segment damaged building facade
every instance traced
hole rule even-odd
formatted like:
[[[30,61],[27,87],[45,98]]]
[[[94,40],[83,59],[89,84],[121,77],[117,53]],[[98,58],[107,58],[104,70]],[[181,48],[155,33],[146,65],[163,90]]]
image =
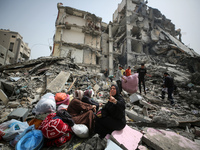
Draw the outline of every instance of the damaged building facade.
[[[23,61],[28,60],[29,60],[31,51],[29,47],[28,48],[28,44],[23,41],[23,37],[17,32],[12,31],[8,30],[1,29],[0,32],[0,64],[2,65],[14,63]]]
[[[193,56],[198,55],[191,49],[184,45],[181,41],[181,29],[175,29],[175,25],[168,19],[157,9],[152,8],[147,6],[148,1],[140,0],[123,0],[118,6],[116,10],[113,15],[113,22],[108,25],[111,26],[111,30],[109,30],[111,37],[111,42],[113,42],[113,50],[122,54],[118,56],[119,64],[131,66],[137,63],[137,57],[141,56],[150,55],[154,55],[167,56],[167,60],[171,63],[176,63],[172,56],[181,57],[181,55]]]
[[[58,16],[56,22],[56,31],[54,39],[54,49],[52,55],[55,56],[59,56],[70,57],[74,62],[86,67],[91,71],[99,71],[109,69],[109,75],[113,74],[120,64],[125,67],[134,65],[138,63],[137,59],[147,55],[164,56],[167,62],[176,64],[180,58],[187,56],[192,57],[199,55],[192,49],[191,49],[182,43],[181,36],[181,29],[175,29],[175,25],[158,10],[147,6],[148,1],[140,0],[122,0],[115,12],[113,14],[113,21],[108,24],[104,23],[101,18],[97,17],[93,14],[68,7],[64,7],[61,3],[58,3]]]
[[[60,3],[57,4],[58,10],[58,15],[56,21],[56,32],[54,38],[54,46],[52,54],[52,56],[59,56],[68,57],[72,59],[74,63],[76,63],[82,66],[86,67],[90,70],[96,71],[99,72],[100,70],[101,47],[101,21],[102,19],[98,17],[93,14],[87,12],[74,9],[69,7],[65,7]]]

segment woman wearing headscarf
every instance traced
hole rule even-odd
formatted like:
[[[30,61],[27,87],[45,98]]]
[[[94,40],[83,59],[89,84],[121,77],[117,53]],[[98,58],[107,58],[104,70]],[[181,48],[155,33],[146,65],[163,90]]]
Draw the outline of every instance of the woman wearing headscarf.
[[[99,107],[99,103],[93,100],[92,98],[93,94],[93,90],[91,89],[89,89],[85,91],[81,101],[92,105],[96,105],[96,111],[98,111]]]
[[[100,138],[104,138],[107,134],[111,134],[114,130],[120,130],[124,128],[126,124],[125,113],[125,103],[124,99],[120,96],[118,88],[116,85],[112,85],[110,91],[110,97],[108,101],[102,109],[98,112],[97,112],[95,120],[95,132],[98,133]]]
[[[72,100],[69,104],[68,109],[67,107],[67,111],[71,116],[75,124],[84,124],[88,127],[90,134],[93,133],[94,127],[94,116],[95,118],[94,114],[96,111],[96,107],[95,105],[91,105],[83,102],[81,101],[82,97],[81,97],[83,93],[80,91],[75,91],[75,93],[78,93],[78,96]]]

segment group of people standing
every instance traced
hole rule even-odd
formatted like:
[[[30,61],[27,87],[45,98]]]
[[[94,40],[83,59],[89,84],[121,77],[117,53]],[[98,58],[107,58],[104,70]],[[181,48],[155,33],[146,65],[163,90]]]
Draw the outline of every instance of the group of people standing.
[[[170,101],[171,105],[174,105],[174,101],[172,96],[174,88],[174,81],[172,77],[166,72],[162,75],[164,76],[164,80],[162,94],[162,99],[164,99],[165,95],[165,93],[168,93],[168,100]],[[130,76],[131,74],[131,68],[129,65],[128,67],[125,71],[121,65],[120,65],[118,70],[117,71],[116,76],[110,76],[108,77],[111,79],[111,83],[114,77],[115,77],[115,79],[119,89],[120,94],[122,90],[122,83],[121,81],[122,79],[125,80],[126,83],[128,81],[123,77],[126,76]],[[144,64],[142,63],[140,68],[138,68],[136,72],[138,73],[138,82],[140,94],[142,94],[142,86],[143,84],[143,89],[145,96],[146,94],[145,77],[146,76],[152,77],[150,76],[152,75],[147,74],[147,70]],[[106,76],[104,72],[104,74],[107,78],[108,74],[108,70],[106,68],[107,75]]]

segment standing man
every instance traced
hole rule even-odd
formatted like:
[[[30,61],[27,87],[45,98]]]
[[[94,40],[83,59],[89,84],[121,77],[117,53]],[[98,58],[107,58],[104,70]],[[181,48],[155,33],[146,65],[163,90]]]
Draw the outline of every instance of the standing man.
[[[121,73],[123,77],[125,75],[125,71],[121,65]]]
[[[104,75],[107,81],[108,75],[108,69],[106,68],[104,72]]]
[[[140,95],[141,93],[141,82],[143,84],[144,92],[146,96],[145,82],[145,76],[147,72],[145,67],[143,63],[141,64],[141,68],[137,69],[137,73],[140,75],[138,75],[139,81],[139,85]]]
[[[125,75],[128,76],[132,75],[131,74],[131,68],[130,70],[131,67],[129,65],[128,67],[125,71]]]
[[[168,100],[170,101],[171,105],[174,105],[175,104],[172,96],[174,88],[174,79],[170,76],[169,75],[166,71],[164,74],[164,88],[167,88],[168,96]],[[163,93],[162,91],[162,99],[164,99],[165,95],[164,91]]]
[[[122,68],[122,66],[120,65],[118,70],[116,74],[116,80],[119,90],[120,94],[122,91],[122,87],[121,78],[125,80],[126,83],[127,81],[127,80],[123,78],[123,76],[121,72]]]

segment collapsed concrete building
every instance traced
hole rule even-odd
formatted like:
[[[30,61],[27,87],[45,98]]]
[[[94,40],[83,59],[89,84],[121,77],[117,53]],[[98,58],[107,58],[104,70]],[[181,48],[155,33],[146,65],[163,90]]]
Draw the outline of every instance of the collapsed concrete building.
[[[54,39],[54,49],[52,55],[55,56],[67,56],[74,60],[75,63],[78,63],[86,67],[91,71],[100,71],[109,68],[109,74],[113,74],[115,70],[112,68],[116,68],[120,64],[124,66],[132,66],[137,63],[137,58],[141,56],[152,55],[167,56],[166,61],[173,63],[177,63],[179,58],[187,56],[193,57],[198,55],[195,51],[184,45],[181,40],[181,29],[175,29],[175,25],[158,10],[147,6],[147,2],[143,0],[122,0],[115,12],[113,14],[113,21],[108,24],[104,23],[101,18],[87,12],[68,7],[64,7],[61,3],[58,3],[58,16],[56,20],[56,31]]]
[[[26,43],[23,41],[23,37],[17,32],[12,31],[3,29],[0,29],[0,65],[3,65],[15,63],[23,61],[29,60],[31,51],[29,47],[28,48],[28,43]]]
[[[67,7],[62,6],[62,4],[58,3],[58,15],[56,21],[56,31],[54,39],[54,43],[53,56],[60,56],[69,57],[76,63],[82,65],[89,68],[90,69],[98,72],[100,71],[101,43],[101,18],[97,17],[93,14],[86,12]]]

